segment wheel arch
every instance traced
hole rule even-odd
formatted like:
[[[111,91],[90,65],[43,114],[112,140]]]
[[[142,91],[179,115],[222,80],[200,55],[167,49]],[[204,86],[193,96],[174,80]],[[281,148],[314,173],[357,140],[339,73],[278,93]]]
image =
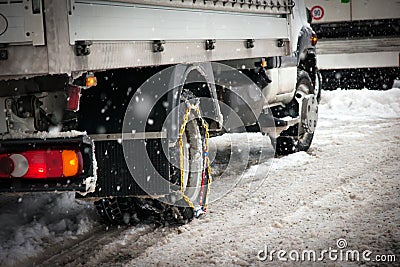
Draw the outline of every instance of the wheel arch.
[[[298,41],[296,55],[297,53],[297,61],[298,69],[306,71],[310,76],[314,85],[315,83],[316,77],[318,69],[317,64],[316,47],[312,44],[311,39],[315,34],[313,30],[309,27],[303,26],[298,37]]]
[[[209,127],[216,129],[222,125],[222,116],[220,107],[218,103],[217,91],[215,86],[213,70],[210,62],[206,63],[184,64],[174,66],[170,83],[170,88],[173,88],[168,95],[169,108],[167,112],[170,114],[172,123],[165,124],[170,137],[174,138],[178,137],[179,133],[178,127],[172,127],[175,125],[180,125],[181,118],[179,118],[181,97],[184,89],[186,89],[192,93],[196,97],[209,99],[212,101],[200,101],[200,108],[203,117],[216,122],[217,123]],[[206,88],[209,90],[201,90],[195,86],[190,85],[199,83],[207,84],[202,88]]]

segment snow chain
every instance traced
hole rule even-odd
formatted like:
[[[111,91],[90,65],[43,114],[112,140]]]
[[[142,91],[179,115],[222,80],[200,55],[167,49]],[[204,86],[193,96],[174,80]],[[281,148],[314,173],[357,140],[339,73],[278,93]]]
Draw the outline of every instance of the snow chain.
[[[188,100],[184,100],[187,106],[186,111],[183,118],[183,122],[179,132],[179,138],[178,138],[180,157],[180,191],[183,198],[187,203],[195,212],[196,217],[202,213],[206,211],[212,178],[211,177],[211,168],[210,164],[208,151],[209,131],[207,124],[202,117],[200,112],[199,103],[195,104],[191,104]],[[188,196],[185,195],[184,190],[184,161],[183,142],[182,138],[185,131],[186,125],[188,121],[189,115],[192,110],[195,110],[199,120],[200,120],[205,133],[205,138],[203,141],[203,147],[204,165],[202,169],[202,177],[201,190],[199,198],[200,204],[200,210],[196,210],[196,208]],[[207,191],[204,199],[204,193],[205,181],[207,177]]]

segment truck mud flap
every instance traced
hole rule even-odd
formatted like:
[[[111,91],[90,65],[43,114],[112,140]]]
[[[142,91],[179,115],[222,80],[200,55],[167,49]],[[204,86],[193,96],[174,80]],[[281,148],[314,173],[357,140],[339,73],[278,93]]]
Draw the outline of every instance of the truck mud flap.
[[[123,140],[124,144],[117,140],[111,140],[95,141],[97,165],[97,172],[98,176],[97,181],[96,190],[93,194],[89,194],[88,197],[128,196],[164,195],[169,193],[169,188],[166,183],[160,183],[158,179],[169,179],[169,166],[168,161],[163,151],[162,146],[166,145],[167,139],[135,139],[133,140]],[[135,159],[136,165],[128,167],[126,158]],[[138,185],[138,180],[140,184],[147,184],[146,189]],[[151,161],[143,160],[146,153]],[[124,153],[123,144],[125,147],[125,155]]]

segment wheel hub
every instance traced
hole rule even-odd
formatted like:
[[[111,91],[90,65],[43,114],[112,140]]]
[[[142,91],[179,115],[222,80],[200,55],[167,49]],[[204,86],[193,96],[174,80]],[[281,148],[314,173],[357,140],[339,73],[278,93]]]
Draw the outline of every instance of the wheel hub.
[[[317,124],[318,118],[318,102],[315,95],[314,94],[310,94],[303,97],[302,102],[301,119],[302,117],[302,126],[306,132],[310,133],[314,133]]]

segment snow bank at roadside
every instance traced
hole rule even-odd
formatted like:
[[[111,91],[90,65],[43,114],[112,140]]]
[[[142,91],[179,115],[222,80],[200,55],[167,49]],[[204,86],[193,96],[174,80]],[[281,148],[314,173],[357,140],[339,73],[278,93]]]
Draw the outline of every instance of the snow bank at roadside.
[[[322,92],[321,103],[319,108],[320,120],[324,118],[337,119],[359,119],[363,120],[374,119],[383,119],[400,118],[400,88],[394,88],[386,91],[379,91],[363,89],[364,90],[344,90],[324,91]]]
[[[75,193],[46,193],[44,194],[27,194],[19,197],[11,196],[0,196],[0,203],[1,212],[0,217],[0,266],[4,266],[13,265],[22,260],[40,253],[47,245],[60,242],[67,238],[76,238],[76,235],[82,234],[87,232],[93,227],[94,221],[94,213],[92,204],[81,201],[75,201]]]

